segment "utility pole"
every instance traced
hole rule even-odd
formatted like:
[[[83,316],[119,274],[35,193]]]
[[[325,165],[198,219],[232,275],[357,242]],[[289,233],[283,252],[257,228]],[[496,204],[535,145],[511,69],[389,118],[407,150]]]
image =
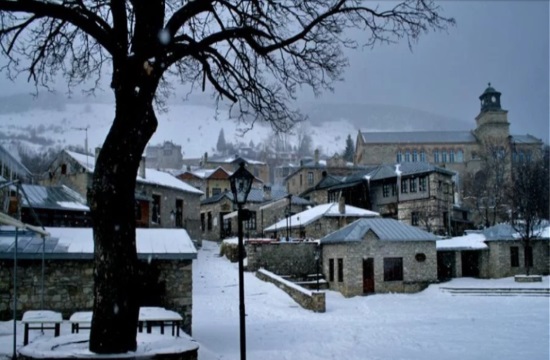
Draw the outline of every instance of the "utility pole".
[[[71,129],[82,131],[85,131],[85,141],[84,145],[86,158],[86,163],[87,167],[89,167],[88,160],[89,149],[88,148],[88,129],[91,127],[88,125],[85,127],[76,127]]]

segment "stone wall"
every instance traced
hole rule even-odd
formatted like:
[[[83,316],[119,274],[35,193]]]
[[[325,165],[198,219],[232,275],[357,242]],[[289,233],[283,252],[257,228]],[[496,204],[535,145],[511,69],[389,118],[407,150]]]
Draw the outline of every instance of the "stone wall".
[[[161,306],[179,313],[184,317],[184,331],[191,335],[192,315],[192,260],[153,260],[149,262],[142,261],[140,264],[144,274],[141,304],[145,306]],[[87,310],[91,310],[93,306],[93,260],[46,260],[44,271],[44,304],[43,308],[61,312],[64,319],[68,319],[73,312]],[[17,309],[19,319],[24,311],[42,308],[41,301],[42,262],[38,260],[18,260],[17,275]],[[0,320],[13,319],[13,261],[3,260],[0,263]]]
[[[524,248],[520,241],[503,240],[505,241],[487,241],[489,248],[488,270],[480,274],[480,277],[489,278],[500,278],[526,274]],[[547,240],[536,240],[531,243],[533,255],[533,267],[530,268],[530,274],[543,275],[548,275],[550,271],[549,265],[550,257],[550,242]],[[511,267],[511,246],[518,247],[519,267]]]
[[[256,271],[262,267],[276,274],[302,277],[310,274],[317,273],[315,254],[317,243],[309,242],[291,243],[276,243],[246,244],[245,248],[248,260],[247,270],[252,271]]]
[[[326,310],[325,292],[315,292],[302,288],[295,284],[285,280],[278,276],[264,269],[261,269],[256,272],[256,276],[260,279],[274,284],[288,294],[303,308],[317,312],[325,312]]]

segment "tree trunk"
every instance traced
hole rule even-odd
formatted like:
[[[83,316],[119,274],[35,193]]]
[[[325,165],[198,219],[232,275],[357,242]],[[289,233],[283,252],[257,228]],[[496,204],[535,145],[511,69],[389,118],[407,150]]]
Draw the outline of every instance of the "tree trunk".
[[[115,89],[116,108],[115,119],[96,161],[92,185],[88,195],[93,222],[94,236],[94,300],[89,349],[93,352],[105,354],[123,353],[136,350],[137,346],[136,341],[140,291],[140,282],[137,276],[137,255],[135,235],[135,190],[136,178],[142,154],[148,141],[156,130],[157,122],[152,105],[152,96],[140,96],[134,82],[125,82],[126,89]]]

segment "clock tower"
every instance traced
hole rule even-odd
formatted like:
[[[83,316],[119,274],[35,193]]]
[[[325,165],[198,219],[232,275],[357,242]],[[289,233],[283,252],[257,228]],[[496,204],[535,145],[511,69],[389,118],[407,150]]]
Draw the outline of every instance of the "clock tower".
[[[476,118],[476,128],[474,132],[477,138],[482,141],[493,139],[506,140],[509,136],[509,123],[507,119],[507,110],[502,110],[500,99],[501,93],[495,90],[489,82],[488,86],[483,93],[479,97],[481,104],[480,112]]]

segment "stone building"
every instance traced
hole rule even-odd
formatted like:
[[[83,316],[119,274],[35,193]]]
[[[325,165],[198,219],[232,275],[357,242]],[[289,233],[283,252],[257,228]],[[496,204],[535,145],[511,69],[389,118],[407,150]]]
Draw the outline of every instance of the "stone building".
[[[165,172],[145,168],[145,159],[143,159],[137,176],[135,189],[136,209],[136,222],[138,227],[167,228],[185,228],[193,239],[200,241],[200,220],[199,216],[200,198],[203,192]],[[65,185],[79,193],[82,197],[86,198],[87,190],[91,185],[95,162],[95,156],[63,150],[49,167],[48,176],[42,180],[43,185]]]
[[[154,146],[147,146],[146,150],[147,166],[148,168],[159,169],[181,169],[183,165],[182,150],[181,146],[173,143],[169,141],[165,141],[163,144]]]
[[[244,162],[247,170],[264,183],[269,185],[270,181],[270,170],[268,165],[264,162],[245,158],[240,156],[228,157],[221,157],[209,158],[206,152],[201,162],[201,167],[207,169],[216,169],[221,166],[226,172],[231,173],[237,170],[241,163]]]
[[[301,239],[318,239],[332,232],[336,231],[360,218],[371,217],[379,217],[378,213],[368,210],[346,205],[341,201],[338,203],[331,203],[319,205],[295,214],[287,218],[284,218],[264,229],[264,234],[269,237],[278,238],[285,238],[287,237]]]
[[[526,159],[539,155],[542,149],[542,141],[531,135],[512,135],[509,131],[508,111],[501,108],[501,93],[489,85],[479,97],[480,101],[480,113],[475,117],[476,127],[470,131],[427,131],[405,132],[366,132],[358,131],[354,164],[363,165],[386,163],[426,162],[455,171],[463,177],[469,172],[475,173],[483,168],[483,158],[488,146],[498,147],[500,153],[505,155],[502,160],[509,165],[515,159]]]
[[[66,320],[74,312],[93,309],[93,261],[94,255],[93,234],[91,228],[45,228],[51,235],[43,240],[40,236],[23,230],[18,232],[17,279],[17,298],[19,317],[26,310],[46,309],[61,312]],[[142,280],[139,300],[140,306],[159,306],[178,312],[184,319],[184,330],[191,335],[192,319],[192,262],[197,256],[197,252],[187,232],[182,229],[136,229],[136,243]],[[2,226],[0,230],[0,305],[0,320],[7,320],[13,317],[13,299],[14,295],[13,272],[13,249],[15,238],[13,227]],[[42,268],[42,256],[45,260]]]
[[[432,234],[393,219],[377,218],[365,218],[356,221],[343,228],[320,239],[322,256],[322,269],[330,288],[340,292],[347,297],[373,293],[402,292],[414,292],[421,291],[430,284],[437,281],[437,268],[436,237]]]
[[[530,247],[525,248],[512,226],[508,224],[499,224],[480,231],[473,231],[464,236],[437,241],[438,263],[438,277],[442,280],[458,277],[500,278],[526,274],[526,265],[529,265],[531,274],[546,275],[550,274],[550,229],[547,225],[542,227],[540,233],[531,242]]]

